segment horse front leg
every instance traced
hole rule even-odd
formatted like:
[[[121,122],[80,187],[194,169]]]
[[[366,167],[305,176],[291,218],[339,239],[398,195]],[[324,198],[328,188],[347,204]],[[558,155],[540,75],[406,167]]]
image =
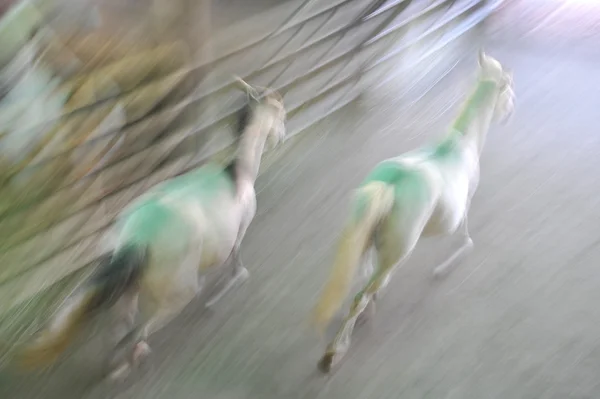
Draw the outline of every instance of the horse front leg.
[[[446,273],[448,269],[452,266],[457,259],[464,255],[468,253],[473,249],[474,245],[469,232],[468,227],[468,214],[467,216],[468,209],[467,209],[464,216],[460,227],[459,228],[461,232],[462,242],[461,246],[445,261],[436,267],[434,269],[433,274],[437,277],[442,275]]]
[[[236,244],[229,258],[232,266],[232,273],[222,288],[206,302],[205,307],[212,307],[229,292],[234,288],[246,281],[249,277],[249,271],[245,268],[241,259],[239,245]]]
[[[232,267],[232,273],[228,280],[222,288],[206,302],[206,307],[208,308],[213,306],[229,292],[235,287],[240,285],[246,281],[249,277],[249,272],[244,266],[241,258],[240,249],[241,244],[246,232],[256,213],[256,197],[252,186],[250,189],[238,197],[239,201],[245,204],[244,209],[236,238],[229,257],[224,263],[230,262]]]

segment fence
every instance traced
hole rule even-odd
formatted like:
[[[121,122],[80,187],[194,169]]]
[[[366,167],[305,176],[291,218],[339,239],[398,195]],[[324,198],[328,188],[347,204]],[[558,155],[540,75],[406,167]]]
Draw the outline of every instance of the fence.
[[[234,139],[228,127],[243,98],[233,85],[232,74],[240,75],[252,84],[273,87],[283,93],[289,113],[288,132],[294,135],[357,98],[365,88],[384,84],[408,50],[414,64],[431,55],[479,23],[499,3],[481,0],[321,0],[244,2],[177,1],[163,2],[156,0],[146,21],[164,39],[142,44],[143,31],[126,46],[115,40],[99,45],[94,33],[75,39],[47,40],[57,34],[49,28],[41,37],[45,49],[57,44],[69,49],[71,57],[55,57],[45,65],[59,65],[63,75],[59,83],[48,77],[43,83],[57,85],[51,90],[43,88],[35,97],[21,99],[30,105],[42,100],[44,109],[53,110],[33,119],[26,111],[27,127],[15,124],[14,112],[0,122],[8,121],[2,132],[29,132],[35,144],[26,156],[2,158],[5,173],[1,180],[6,193],[0,204],[1,261],[0,274],[0,313],[7,322],[4,334],[11,340],[36,328],[41,316],[50,309],[87,273],[100,253],[99,243],[122,207],[153,184],[198,166],[211,157],[227,158]],[[57,26],[66,14],[44,2],[11,18],[32,29],[12,37],[35,37],[46,26]],[[168,27],[157,27],[160,21],[180,21],[184,14],[202,24],[188,32],[168,35]],[[28,54],[4,49],[0,56],[0,63],[6,65]],[[14,29],[0,23],[0,36]],[[0,104],[0,110],[12,107],[4,98]],[[113,20],[97,10],[96,19]],[[0,144],[3,149],[15,148],[16,144]],[[108,30],[117,30],[120,22],[114,22]],[[237,11],[237,20],[226,19]],[[129,53],[126,63],[119,59]],[[263,10],[252,14],[254,6]],[[11,135],[0,135],[1,142]],[[11,71],[7,65],[4,76]]]

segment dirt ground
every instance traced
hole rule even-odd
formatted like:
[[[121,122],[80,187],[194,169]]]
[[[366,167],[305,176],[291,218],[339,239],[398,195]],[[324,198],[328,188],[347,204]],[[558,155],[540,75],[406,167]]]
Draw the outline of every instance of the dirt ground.
[[[515,0],[483,25],[485,49],[514,71],[518,109],[509,125],[492,127],[482,157],[481,185],[473,203],[469,219],[475,250],[444,279],[434,280],[430,272],[457,244],[452,238],[423,241],[405,266],[395,275],[371,323],[357,330],[352,351],[335,375],[326,378],[316,373],[316,364],[324,345],[307,327],[307,314],[329,270],[333,241],[343,221],[349,193],[377,162],[423,143],[445,132],[470,85],[476,61],[472,53],[424,95],[431,82],[425,77],[408,89],[402,76],[318,124],[292,143],[278,163],[259,178],[259,211],[243,245],[243,257],[252,275],[249,281],[210,312],[203,309],[201,299],[187,308],[182,316],[151,340],[154,351],[151,361],[120,388],[98,382],[93,350],[85,348],[54,370],[35,376],[21,376],[7,371],[0,375],[0,398],[124,399],[129,398],[205,398],[224,399],[315,398],[554,399],[600,397],[600,296],[599,169],[600,137],[597,132],[600,104],[600,55],[598,51],[600,2]]]

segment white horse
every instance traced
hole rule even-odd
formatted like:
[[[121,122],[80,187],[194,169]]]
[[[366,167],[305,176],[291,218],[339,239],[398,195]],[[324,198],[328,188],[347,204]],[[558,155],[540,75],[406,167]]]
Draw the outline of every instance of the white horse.
[[[498,61],[479,51],[479,76],[475,89],[447,135],[437,145],[419,149],[379,163],[358,189],[351,206],[349,219],[342,234],[331,274],[314,311],[314,321],[321,332],[341,306],[349,290],[358,265],[362,262],[370,280],[355,297],[349,313],[319,364],[321,370],[328,373],[349,349],[353,328],[358,318],[369,305],[373,311],[373,302],[387,284],[396,266],[410,255],[421,237],[451,235],[460,228],[464,243],[447,261],[435,268],[434,273],[442,273],[462,254],[474,246],[468,231],[467,216],[471,199],[477,188],[479,177],[479,158],[492,120],[509,118],[514,108],[514,97],[512,77]],[[377,255],[377,267],[373,268],[366,255],[372,248]]]
[[[148,337],[171,321],[201,291],[207,272],[231,262],[234,274],[227,283],[206,305],[211,306],[234,286],[247,279],[249,273],[242,263],[239,251],[241,242],[256,212],[256,195],[254,186],[263,152],[267,141],[272,149],[285,138],[285,109],[281,95],[266,89],[262,94],[238,78],[238,82],[249,95],[249,101],[238,117],[239,146],[235,160],[225,168],[210,163],[190,172],[157,185],[122,212],[116,225],[117,244],[113,252],[103,260],[98,270],[84,286],[70,298],[41,336],[21,354],[22,365],[35,367],[52,361],[66,348],[80,328],[98,310],[111,308],[117,317],[114,335],[118,349],[133,344],[122,356],[117,350],[111,355],[111,378],[121,379],[128,375],[132,367],[151,352],[147,343]],[[141,321],[134,323],[139,308]]]

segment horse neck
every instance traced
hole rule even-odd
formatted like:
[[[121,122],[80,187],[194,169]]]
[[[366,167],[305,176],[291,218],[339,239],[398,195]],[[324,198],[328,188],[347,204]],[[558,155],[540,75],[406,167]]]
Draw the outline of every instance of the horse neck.
[[[273,124],[273,116],[261,117],[262,118],[253,117],[244,132],[241,138],[237,156],[236,166],[240,176],[249,180],[253,185],[258,175],[261,160],[268,134]]]
[[[480,80],[475,90],[465,103],[463,110],[453,125],[453,130],[461,133],[464,139],[474,145],[480,155],[492,120],[497,100],[497,85],[494,81],[484,80]]]

